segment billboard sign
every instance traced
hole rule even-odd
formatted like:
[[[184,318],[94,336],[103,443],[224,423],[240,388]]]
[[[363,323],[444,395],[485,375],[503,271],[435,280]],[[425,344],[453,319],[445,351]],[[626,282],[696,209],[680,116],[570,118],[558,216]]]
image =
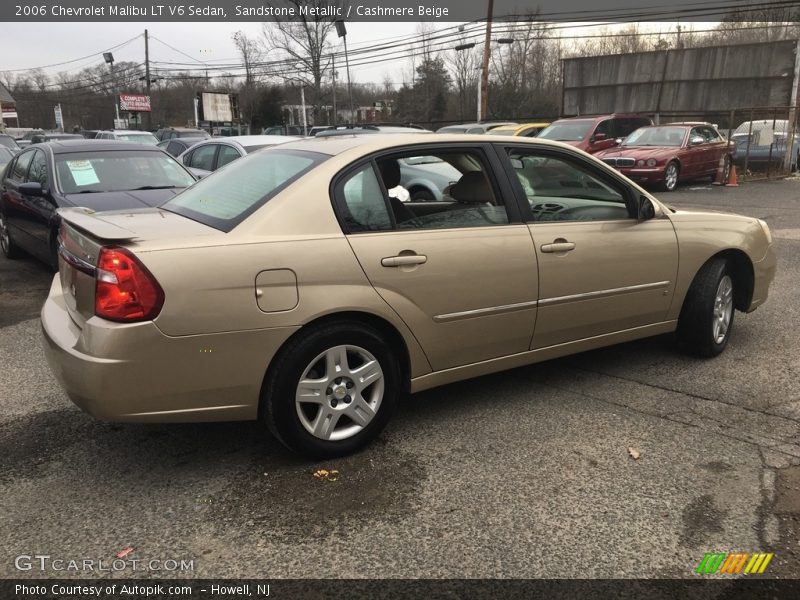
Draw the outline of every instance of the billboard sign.
[[[136,112],[151,112],[150,96],[139,94],[119,94],[119,107],[121,111]]]
[[[203,92],[201,98],[203,120],[215,122],[233,121],[233,114],[231,102],[231,98],[228,94],[212,93]]]

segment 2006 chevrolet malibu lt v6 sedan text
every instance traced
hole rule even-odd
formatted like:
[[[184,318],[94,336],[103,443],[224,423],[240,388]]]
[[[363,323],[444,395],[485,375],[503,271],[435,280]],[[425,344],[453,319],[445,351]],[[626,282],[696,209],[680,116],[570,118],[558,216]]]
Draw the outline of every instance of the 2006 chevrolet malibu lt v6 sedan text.
[[[736,215],[673,210],[592,156],[557,143],[532,139],[410,135],[335,136],[292,142],[258,152],[234,162],[156,208],[95,213],[81,208],[62,209],[60,272],[41,312],[49,364],[74,402],[95,417],[118,421],[172,422],[262,419],[285,445],[314,458],[350,453],[376,436],[386,424],[401,394],[633,339],[676,331],[679,343],[690,352],[707,358],[722,352],[729,342],[735,309],[750,313],[766,300],[776,263],[770,231],[764,221]],[[399,161],[414,157],[443,160],[461,174],[443,188],[441,201],[402,202],[393,196],[400,180]]]

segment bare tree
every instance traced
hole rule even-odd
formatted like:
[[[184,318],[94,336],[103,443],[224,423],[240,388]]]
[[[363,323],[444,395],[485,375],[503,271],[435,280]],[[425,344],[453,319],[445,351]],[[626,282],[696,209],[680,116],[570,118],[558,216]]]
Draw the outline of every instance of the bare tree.
[[[303,8],[323,10],[329,3],[325,0],[287,0],[298,8],[299,20],[283,22],[267,23],[263,25],[264,44],[268,54],[278,53],[288,60],[289,66],[279,70],[276,75],[287,81],[296,81],[310,88],[314,115],[322,115],[322,82],[330,63],[330,45],[327,39],[334,28],[333,21],[318,17],[304,16]]]
[[[254,71],[254,64],[260,61],[262,56],[261,49],[257,41],[249,37],[243,32],[239,30],[232,35],[232,39],[241,57],[245,70],[245,80],[239,92],[239,105],[241,113],[241,120],[253,126],[253,120],[258,98],[256,91],[256,87],[258,76]]]
[[[444,56],[454,82],[457,96],[458,118],[462,121],[466,119],[468,114],[476,114],[477,90],[481,60],[479,48],[473,47],[457,51],[453,49]]]

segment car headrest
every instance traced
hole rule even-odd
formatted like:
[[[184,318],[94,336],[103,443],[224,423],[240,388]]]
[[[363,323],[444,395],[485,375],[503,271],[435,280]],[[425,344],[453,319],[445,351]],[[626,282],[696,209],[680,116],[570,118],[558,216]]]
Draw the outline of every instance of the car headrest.
[[[383,159],[376,162],[385,185],[387,189],[391,189],[400,185],[401,175],[400,166],[397,160],[393,159]]]
[[[472,171],[464,174],[457,183],[452,186],[450,190],[450,196],[455,200],[462,203],[478,204],[488,202],[493,203],[493,194],[484,173],[480,171]]]

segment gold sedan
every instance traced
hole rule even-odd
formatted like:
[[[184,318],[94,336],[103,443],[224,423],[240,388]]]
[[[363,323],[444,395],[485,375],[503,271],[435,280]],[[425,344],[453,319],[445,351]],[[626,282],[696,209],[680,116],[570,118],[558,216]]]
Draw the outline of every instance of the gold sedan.
[[[175,422],[261,419],[288,447],[312,457],[340,456],[364,445],[382,430],[402,394],[625,341],[674,331],[685,350],[705,358],[721,353],[730,341],[735,309],[747,314],[766,301],[776,262],[770,232],[764,221],[739,215],[673,210],[597,159],[566,145],[535,139],[453,135],[372,135],[304,139],[253,153],[201,180],[159,208],[96,213],[86,209],[61,209],[60,268],[41,313],[49,364],[73,402],[96,417],[116,421]],[[442,186],[442,201],[403,202],[399,162],[413,157],[430,164],[445,162],[460,174]]]

